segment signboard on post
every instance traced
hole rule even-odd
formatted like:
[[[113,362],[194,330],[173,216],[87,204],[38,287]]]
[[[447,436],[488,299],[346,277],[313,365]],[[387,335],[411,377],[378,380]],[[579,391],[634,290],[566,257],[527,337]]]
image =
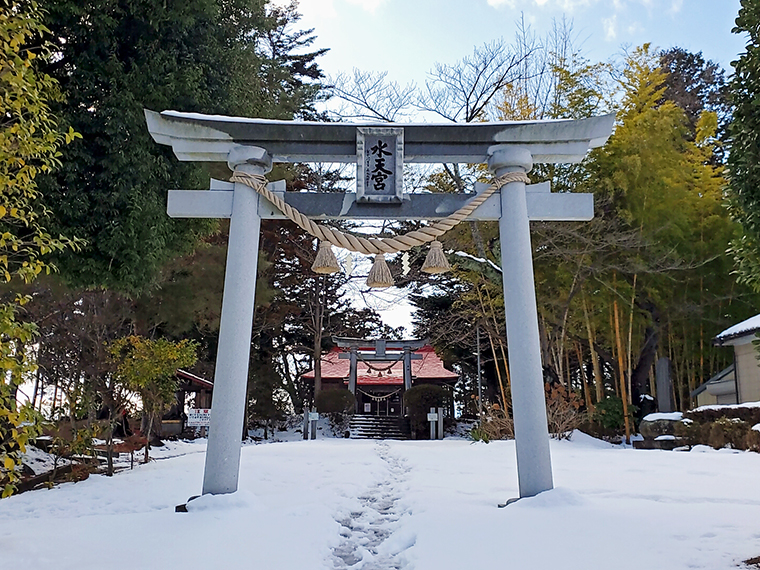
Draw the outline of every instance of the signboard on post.
[[[439,415],[435,408],[430,408],[429,414],[428,412],[427,417],[430,424],[430,439],[433,440],[437,439],[437,434],[436,425],[439,420]]]
[[[190,409],[188,415],[186,425],[190,427],[208,427],[210,424],[210,419],[211,409]]]
[[[400,203],[403,199],[403,165],[404,147],[403,128],[383,127],[358,127],[356,134],[357,156],[357,187],[356,198],[357,202],[393,202]]]

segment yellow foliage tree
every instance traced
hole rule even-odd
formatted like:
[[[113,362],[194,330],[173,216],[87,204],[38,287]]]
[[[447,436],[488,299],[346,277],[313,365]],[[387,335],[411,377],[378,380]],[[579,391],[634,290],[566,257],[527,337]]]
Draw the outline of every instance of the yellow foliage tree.
[[[71,129],[66,133],[60,131],[56,120],[50,111],[49,102],[61,100],[62,96],[55,80],[38,72],[35,66],[37,60],[49,57],[49,49],[43,38],[47,31],[41,23],[42,11],[36,2],[19,2],[15,0],[0,0],[0,282],[23,281],[28,284],[39,275],[55,269],[43,259],[46,254],[69,247],[78,247],[78,241],[50,235],[42,225],[47,212],[40,205],[36,181],[37,174],[48,172],[59,164],[59,146],[80,136]],[[25,346],[34,338],[35,326],[16,320],[17,307],[27,299],[20,296],[13,302],[0,305],[0,432],[0,483],[3,498],[13,493],[17,479],[16,471],[29,438],[35,436],[37,423],[31,408],[18,408],[15,393],[25,374],[34,367],[26,358]]]

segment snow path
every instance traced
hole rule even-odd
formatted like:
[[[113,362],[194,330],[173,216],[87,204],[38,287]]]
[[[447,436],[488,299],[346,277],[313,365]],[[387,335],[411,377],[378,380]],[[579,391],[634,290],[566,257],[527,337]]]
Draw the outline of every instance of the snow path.
[[[414,545],[414,541],[405,540],[400,545],[388,540],[400,526],[400,519],[409,513],[398,504],[403,492],[403,484],[410,470],[407,462],[391,454],[389,445],[385,441],[376,443],[376,453],[388,466],[387,476],[375,484],[358,498],[360,505],[358,510],[351,512],[349,516],[338,519],[342,527],[341,534],[346,540],[332,550],[336,569],[343,570],[348,568],[366,570],[401,570],[408,567],[402,553]]]
[[[576,433],[572,441],[551,441],[555,489],[498,510],[495,505],[518,494],[514,441],[499,441],[485,444],[453,439],[441,441],[382,441],[331,439],[243,446],[238,493],[203,497],[189,504],[190,513],[174,513],[174,507],[200,491],[204,465],[203,442],[175,445],[156,453],[167,458],[124,471],[111,478],[95,475],[86,481],[23,494],[0,501],[0,570],[100,570],[112,566],[141,570],[185,570],[198,567],[249,570],[439,570],[498,567],[537,570],[741,570],[741,561],[760,555],[760,454],[702,447],[690,452],[643,451],[617,448]]]

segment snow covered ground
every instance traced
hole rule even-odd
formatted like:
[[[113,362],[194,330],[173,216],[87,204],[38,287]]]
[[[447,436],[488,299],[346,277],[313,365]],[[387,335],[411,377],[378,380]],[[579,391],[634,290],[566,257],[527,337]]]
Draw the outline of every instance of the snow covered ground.
[[[203,442],[173,444],[153,451],[159,459],[111,477],[93,476],[83,482],[23,494],[0,501],[0,568],[97,570],[108,567],[147,569],[241,568],[258,570],[379,569],[439,570],[479,568],[618,570],[737,569],[743,560],[760,555],[760,454],[701,448],[688,452],[644,451],[612,446],[576,432],[572,441],[552,441],[556,489],[498,510],[496,504],[517,495],[514,442],[471,443],[462,439],[416,442],[323,439],[243,446],[239,493],[225,496],[206,496],[189,503],[190,513],[174,513],[174,507],[200,491],[204,461]]]

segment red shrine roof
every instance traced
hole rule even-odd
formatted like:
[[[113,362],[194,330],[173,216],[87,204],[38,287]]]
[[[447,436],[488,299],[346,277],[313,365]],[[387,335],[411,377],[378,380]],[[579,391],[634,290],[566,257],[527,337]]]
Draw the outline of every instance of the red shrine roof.
[[[393,353],[389,351],[389,360],[365,362],[361,359],[362,353],[360,348],[357,370],[357,385],[403,385],[403,353]],[[413,353],[424,357],[420,360],[412,360],[412,380],[443,381],[455,381],[460,376],[449,370],[445,369],[442,361],[436,354],[432,346],[426,345]],[[323,380],[339,380],[348,381],[350,363],[350,359],[340,359],[339,355],[345,351],[339,348],[334,348],[321,359],[321,375]],[[313,380],[315,371],[311,370],[303,374],[303,378]],[[374,350],[367,347],[366,351]]]

